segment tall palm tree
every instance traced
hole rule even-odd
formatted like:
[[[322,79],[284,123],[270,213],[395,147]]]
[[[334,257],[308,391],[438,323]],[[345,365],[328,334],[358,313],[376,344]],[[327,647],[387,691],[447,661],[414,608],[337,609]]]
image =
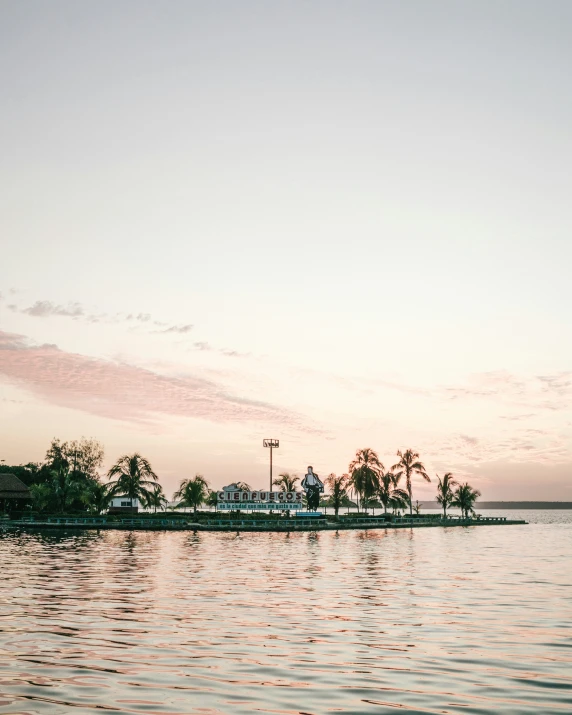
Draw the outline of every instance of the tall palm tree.
[[[406,492],[398,486],[399,482],[399,476],[390,471],[381,474],[378,492],[378,497],[384,508],[384,513],[387,514],[387,509],[389,505],[394,507],[398,504],[406,503],[408,496]]]
[[[456,490],[450,505],[460,508],[463,516],[468,519],[469,513],[474,514],[474,504],[481,495],[480,491],[473,489],[467,482],[463,485],[460,485]]]
[[[350,479],[351,483],[359,495],[362,502],[367,508],[367,502],[371,497],[375,495],[379,487],[380,474],[384,471],[384,467],[375,451],[369,448],[364,448],[356,451],[355,459],[350,463],[349,467]]]
[[[339,477],[332,473],[325,479],[325,483],[331,491],[328,503],[328,505],[334,508],[336,518],[338,515],[339,508],[347,502],[347,487],[349,479],[348,475],[344,474]]]
[[[123,494],[129,499],[132,507],[133,499],[139,499],[143,506],[151,496],[158,480],[158,477],[147,460],[138,453],[131,455],[123,455],[111,468],[108,473],[108,479],[117,478],[109,483],[112,495]]]
[[[443,506],[443,516],[445,520],[447,517],[447,508],[451,503],[454,496],[453,487],[459,486],[457,482],[453,477],[452,473],[447,472],[441,479],[437,474],[438,481],[436,501]]]
[[[398,450],[397,455],[400,459],[396,464],[392,466],[391,471],[400,470],[400,477],[403,473],[406,478],[406,487],[409,500],[410,514],[411,518],[413,514],[412,497],[412,476],[416,474],[424,478],[428,482],[432,481],[426,472],[424,465],[419,459],[419,454],[407,448],[404,452]]]
[[[209,485],[205,478],[198,473],[195,477],[182,480],[178,489],[173,496],[173,500],[180,500],[179,506],[192,507],[195,515],[198,507],[208,499],[209,495]]]
[[[295,491],[297,482],[299,481],[299,478],[294,475],[290,475],[289,473],[284,473],[279,475],[280,476],[273,481],[273,486],[279,487],[280,491],[285,492],[291,492]]]

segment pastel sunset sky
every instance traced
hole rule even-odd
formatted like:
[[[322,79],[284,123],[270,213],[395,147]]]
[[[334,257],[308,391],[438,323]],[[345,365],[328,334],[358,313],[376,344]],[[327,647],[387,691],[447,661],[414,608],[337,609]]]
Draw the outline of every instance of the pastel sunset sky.
[[[309,463],[320,475],[345,472],[356,448],[370,446],[391,467],[397,448],[416,448],[432,475],[449,471],[480,489],[485,499],[572,499],[572,239],[572,90],[572,4],[566,0],[265,1],[123,0],[119,2],[6,0],[0,4],[0,182],[0,458],[11,464],[42,459],[51,438],[97,437],[106,447],[106,467],[123,453],[139,451],[149,458],[169,494],[183,477],[202,472],[215,488],[241,478],[256,487],[267,485],[268,457],[262,438],[280,438],[275,468],[302,474]],[[435,485],[416,485],[414,497],[433,498]]]

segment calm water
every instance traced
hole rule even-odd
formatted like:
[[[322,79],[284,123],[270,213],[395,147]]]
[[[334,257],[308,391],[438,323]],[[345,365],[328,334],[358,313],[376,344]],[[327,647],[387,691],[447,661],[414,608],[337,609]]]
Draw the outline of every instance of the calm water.
[[[103,711],[129,713],[239,713],[391,713],[398,709],[412,713],[564,713],[572,711],[572,512],[525,512],[525,517],[537,523],[524,526],[298,534],[144,533],[106,532],[0,536],[0,713],[95,713]]]

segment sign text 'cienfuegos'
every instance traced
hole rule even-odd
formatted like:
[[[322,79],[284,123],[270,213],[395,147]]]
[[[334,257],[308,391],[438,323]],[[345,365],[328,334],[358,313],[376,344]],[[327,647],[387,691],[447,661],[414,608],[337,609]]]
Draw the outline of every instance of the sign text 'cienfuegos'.
[[[294,510],[303,508],[302,497],[302,492],[290,491],[291,492],[256,490],[250,491],[233,488],[234,484],[218,492],[217,497],[217,508],[225,510]]]

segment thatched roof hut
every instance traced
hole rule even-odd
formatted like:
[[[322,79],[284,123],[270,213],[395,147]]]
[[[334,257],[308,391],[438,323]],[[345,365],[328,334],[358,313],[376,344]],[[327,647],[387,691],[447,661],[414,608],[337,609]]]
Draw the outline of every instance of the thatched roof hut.
[[[0,473],[0,499],[31,499],[31,493],[29,488],[19,478],[12,474],[6,473]]]

